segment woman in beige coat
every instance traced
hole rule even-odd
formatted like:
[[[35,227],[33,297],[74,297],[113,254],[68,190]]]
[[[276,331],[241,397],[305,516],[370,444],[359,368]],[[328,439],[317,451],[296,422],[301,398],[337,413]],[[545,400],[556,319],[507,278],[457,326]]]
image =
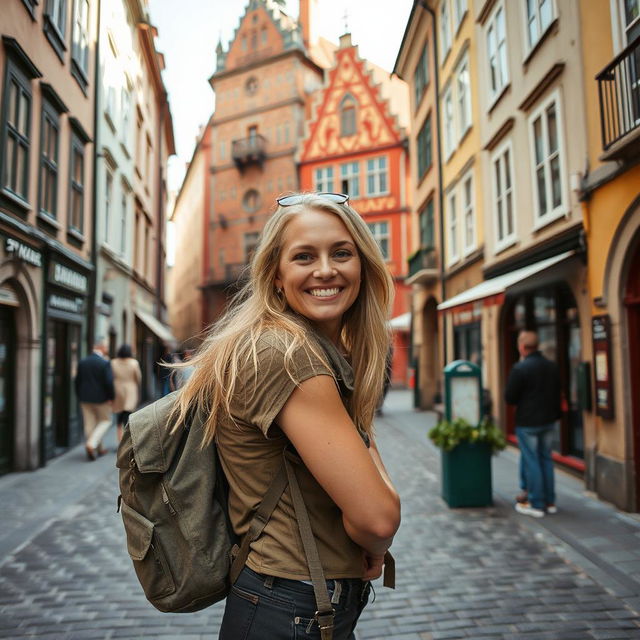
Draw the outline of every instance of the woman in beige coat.
[[[129,416],[137,407],[139,400],[139,390],[141,382],[141,370],[138,361],[133,357],[130,345],[124,344],[118,350],[116,357],[111,362],[115,391],[115,398],[113,404],[113,410],[117,418],[117,429],[118,443],[121,439],[123,427],[127,424]]]

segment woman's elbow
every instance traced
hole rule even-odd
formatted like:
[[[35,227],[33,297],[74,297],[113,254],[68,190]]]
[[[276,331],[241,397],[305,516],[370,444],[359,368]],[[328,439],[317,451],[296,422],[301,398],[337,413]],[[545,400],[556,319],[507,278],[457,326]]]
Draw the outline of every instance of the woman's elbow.
[[[369,534],[381,540],[385,540],[393,538],[399,527],[401,519],[399,498],[395,498],[384,510],[381,510],[369,524],[370,528]]]

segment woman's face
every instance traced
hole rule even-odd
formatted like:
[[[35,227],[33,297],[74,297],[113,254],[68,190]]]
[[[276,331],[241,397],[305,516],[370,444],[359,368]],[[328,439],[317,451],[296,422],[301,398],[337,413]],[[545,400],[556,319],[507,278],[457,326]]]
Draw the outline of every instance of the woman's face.
[[[343,222],[337,215],[317,209],[309,209],[291,218],[285,229],[275,285],[282,290],[289,307],[312,322],[334,342],[338,341],[343,315],[355,301],[360,290],[361,272],[361,262],[355,242]]]

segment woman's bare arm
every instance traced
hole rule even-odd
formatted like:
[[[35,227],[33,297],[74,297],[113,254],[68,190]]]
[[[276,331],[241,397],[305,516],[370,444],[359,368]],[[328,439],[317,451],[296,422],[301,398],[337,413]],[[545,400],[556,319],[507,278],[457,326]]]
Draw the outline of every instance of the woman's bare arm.
[[[312,474],[341,510],[346,533],[371,556],[381,556],[389,547],[400,524],[400,500],[385,471],[376,448],[367,449],[343,405],[333,379],[325,374],[306,380],[295,389],[276,419],[277,423],[288,437]]]

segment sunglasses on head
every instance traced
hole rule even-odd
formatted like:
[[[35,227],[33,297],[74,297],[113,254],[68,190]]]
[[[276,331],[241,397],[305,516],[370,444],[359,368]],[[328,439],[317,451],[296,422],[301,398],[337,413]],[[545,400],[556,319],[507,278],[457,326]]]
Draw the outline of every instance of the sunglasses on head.
[[[280,206],[284,207],[296,205],[302,203],[304,198],[308,195],[314,195],[338,204],[345,204],[349,199],[349,195],[340,193],[323,192],[319,192],[314,194],[294,194],[278,198],[277,202]]]

